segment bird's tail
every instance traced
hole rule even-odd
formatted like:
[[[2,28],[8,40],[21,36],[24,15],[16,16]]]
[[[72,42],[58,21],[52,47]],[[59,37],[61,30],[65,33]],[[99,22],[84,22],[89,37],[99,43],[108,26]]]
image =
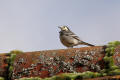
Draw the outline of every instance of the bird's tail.
[[[90,44],[86,42],[82,42],[84,41],[80,42],[80,44],[91,46],[96,46],[91,44]]]

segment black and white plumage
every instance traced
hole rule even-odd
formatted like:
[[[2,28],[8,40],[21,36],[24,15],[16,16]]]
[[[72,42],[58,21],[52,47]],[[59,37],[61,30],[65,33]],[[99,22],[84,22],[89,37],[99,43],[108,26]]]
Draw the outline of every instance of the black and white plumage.
[[[60,33],[60,40],[63,45],[69,48],[72,48],[73,46],[82,45],[94,46],[94,45],[87,43],[81,40],[80,39],[77,35],[70,30],[67,26],[61,26],[63,27],[58,27],[62,30],[58,33]]]

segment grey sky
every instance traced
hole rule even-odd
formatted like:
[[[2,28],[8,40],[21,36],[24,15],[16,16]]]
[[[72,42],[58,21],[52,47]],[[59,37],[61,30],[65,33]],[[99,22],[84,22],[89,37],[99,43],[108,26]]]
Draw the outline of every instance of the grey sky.
[[[59,38],[59,30],[56,26],[63,25],[68,25],[72,31],[76,33],[81,39],[87,42],[97,45],[103,45],[108,43],[109,41],[120,40],[119,33],[120,35],[120,0],[0,0],[0,53],[4,52],[8,52],[12,50],[16,49],[24,51],[38,51],[43,50],[67,48],[60,43]],[[80,47],[82,46],[77,46]]]

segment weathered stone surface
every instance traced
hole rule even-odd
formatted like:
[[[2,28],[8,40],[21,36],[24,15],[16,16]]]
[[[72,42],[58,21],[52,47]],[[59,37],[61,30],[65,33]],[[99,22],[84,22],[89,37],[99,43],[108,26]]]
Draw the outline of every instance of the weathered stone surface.
[[[31,52],[27,52],[18,54],[12,58],[9,53],[9,56],[6,52],[6,54],[0,54],[0,77],[4,77],[7,80],[11,78],[13,80],[25,77],[37,77],[44,78],[49,77],[63,73],[77,73],[89,71],[96,72],[101,73],[100,69],[101,71],[102,70],[106,64],[106,63],[104,64],[103,58],[107,52],[103,51],[105,50],[105,47],[99,46],[94,46],[96,47],[92,47],[74,48],[69,49],[53,50],[43,51]],[[113,56],[112,55],[111,58],[113,57],[112,61],[113,62],[114,60],[114,64],[118,66],[120,69],[120,46],[117,46],[115,49],[115,51],[113,47],[109,47],[109,48],[112,52],[112,48],[114,51]],[[112,77],[113,76],[109,76],[101,77],[100,75],[100,78],[86,79],[87,80],[95,80],[116,79],[120,79],[120,76],[116,76]],[[8,69],[8,66],[11,66],[13,72],[11,77],[7,78],[10,72],[10,71],[7,71],[11,68]],[[120,70],[115,66],[114,66],[110,69],[113,69],[113,71],[109,71],[113,73],[118,70]],[[8,65],[11,63],[13,65]],[[115,71],[113,67],[117,68],[115,69]],[[9,63],[9,64],[7,63],[8,61]],[[12,61],[14,62],[11,62]]]
[[[104,47],[98,46],[94,47],[93,47],[75,48],[70,49],[54,50],[43,51],[33,52],[27,52],[22,54],[18,54],[15,59],[13,66],[14,67],[12,77],[12,79],[16,79],[24,77],[38,77],[38,76],[42,78],[48,77],[62,73],[75,73],[87,71],[99,72],[100,70],[104,68],[104,65],[103,58],[105,54],[104,51]]]

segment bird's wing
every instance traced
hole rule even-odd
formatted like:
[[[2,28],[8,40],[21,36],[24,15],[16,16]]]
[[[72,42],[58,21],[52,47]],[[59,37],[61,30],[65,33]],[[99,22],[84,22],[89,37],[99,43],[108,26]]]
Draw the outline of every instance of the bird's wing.
[[[81,41],[79,37],[76,35],[71,35],[72,37],[80,41]]]
[[[65,34],[74,38],[80,41],[81,41],[79,37],[74,33],[71,31],[66,33]]]

